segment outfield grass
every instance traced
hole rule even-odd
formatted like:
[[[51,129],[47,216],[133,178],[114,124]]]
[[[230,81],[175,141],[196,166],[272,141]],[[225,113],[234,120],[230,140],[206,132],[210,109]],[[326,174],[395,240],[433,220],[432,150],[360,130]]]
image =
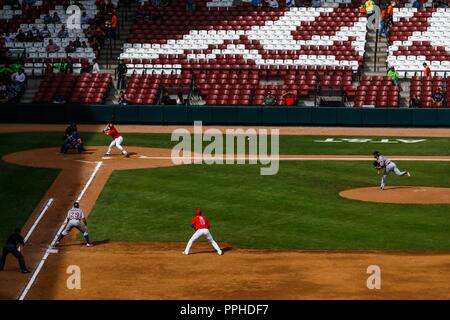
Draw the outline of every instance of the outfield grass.
[[[151,177],[141,182],[142,177],[133,178],[142,171],[114,173],[111,182],[101,199],[102,204],[109,197],[110,189],[115,189],[118,181],[128,181],[133,190],[139,190],[129,202],[127,197],[120,197],[122,205],[110,209],[116,210],[129,208],[119,223],[124,223],[127,227],[122,230],[113,226],[114,231],[106,232],[110,227],[109,222],[103,228],[97,223],[93,225],[100,238],[134,239],[183,240],[191,233],[186,227],[193,206],[201,205],[212,210],[214,214],[222,212],[219,217],[213,216],[213,223],[217,225],[218,238],[244,246],[269,247],[277,247],[276,241],[269,238],[263,241],[264,234],[255,235],[250,231],[247,237],[256,239],[253,243],[246,241],[244,236],[230,236],[231,230],[242,229],[239,225],[232,227],[236,220],[230,219],[246,208],[252,212],[264,209],[265,202],[269,201],[272,212],[280,212],[276,206],[292,202],[291,206],[298,207],[299,203],[291,193],[304,187],[292,188],[288,181],[295,178],[297,187],[302,180],[309,184],[308,190],[314,190],[321,185],[333,186],[331,176],[323,176],[313,168],[308,168],[310,174],[303,176],[295,171],[287,174],[289,167],[307,166],[311,165],[325,168],[331,164],[326,162],[323,166],[318,163],[283,163],[281,172],[275,180],[271,177],[261,180],[258,167],[246,166],[199,166],[180,168],[157,169],[149,171],[144,170],[144,177]],[[0,241],[4,240],[14,227],[23,225],[37,204],[56,177],[59,171],[55,169],[47,169],[23,167],[0,162],[0,217],[2,221],[0,225]],[[370,154],[375,148],[388,155],[450,155],[449,138],[427,138],[426,142],[416,144],[338,143],[319,143],[314,140],[322,140],[327,137],[301,136],[280,136],[280,154]],[[62,133],[31,133],[0,134],[0,156],[13,152],[35,148],[60,147]],[[171,142],[169,134],[136,134],[125,134],[125,146],[136,146],[166,148],[172,148],[177,142]],[[165,224],[148,228],[148,221],[142,225],[134,225],[140,215],[140,202],[147,203],[150,196],[153,201],[150,207],[145,206],[151,221],[159,209],[171,222],[169,227]],[[107,145],[111,139],[99,133],[81,133],[87,145]],[[423,163],[429,169],[421,171],[421,178],[436,179],[432,171],[441,168],[439,174],[444,181],[449,171],[445,172],[445,164],[433,165]],[[277,232],[272,235],[280,243],[285,243],[286,232]],[[259,225],[251,222],[244,225],[243,230],[254,230]],[[221,223],[223,212],[229,212],[230,222]],[[312,204],[320,198],[313,194],[308,206],[316,207]],[[104,214],[98,205],[93,219]],[[183,205],[169,210],[179,198]],[[354,175],[347,180],[355,183],[358,175]],[[148,186],[152,187],[154,193],[146,194]],[[275,192],[277,200],[273,197],[271,189],[280,190]],[[315,247],[305,242],[300,247]],[[285,211],[287,215],[294,214],[292,210]],[[129,194],[119,189],[120,194]],[[346,164],[341,163],[335,170]],[[265,187],[261,191],[258,184]],[[158,187],[159,182],[164,188]],[[133,186],[143,186],[137,189]],[[306,229],[303,234],[309,234]],[[314,180],[308,179],[317,176]]]
[[[201,206],[212,221],[212,231],[217,240],[246,248],[321,249],[450,250],[450,205],[394,205],[352,201],[339,197],[339,191],[350,188],[379,185],[379,178],[367,162],[290,161],[281,163],[279,174],[275,176],[260,176],[258,165],[200,165],[114,172],[90,216],[91,235],[98,240],[117,240],[186,241],[192,233],[189,224],[195,208]],[[399,168],[413,171],[413,178],[390,176],[388,183],[395,184],[441,186],[450,187],[450,163],[437,163],[399,162]]]

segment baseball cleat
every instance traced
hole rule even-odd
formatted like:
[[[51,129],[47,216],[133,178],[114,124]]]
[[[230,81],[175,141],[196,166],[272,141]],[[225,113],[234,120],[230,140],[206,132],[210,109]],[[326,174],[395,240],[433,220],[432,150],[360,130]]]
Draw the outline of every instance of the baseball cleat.
[[[59,241],[55,242],[55,243],[53,247],[55,247],[59,246],[60,242]]]
[[[412,177],[411,176],[410,172],[406,172],[406,174],[408,177]]]
[[[103,155],[107,157],[113,155],[110,153],[106,153]]]
[[[183,251],[182,253],[183,255],[187,255],[189,254]]]
[[[128,158],[129,158],[129,154],[125,154],[125,157]]]
[[[91,243],[86,243],[86,247],[92,247],[95,246]]]
[[[220,256],[224,254],[222,253],[224,252],[220,251],[216,253]]]
[[[26,270],[21,270],[21,273],[25,274],[30,273],[31,273],[29,270],[25,269]]]

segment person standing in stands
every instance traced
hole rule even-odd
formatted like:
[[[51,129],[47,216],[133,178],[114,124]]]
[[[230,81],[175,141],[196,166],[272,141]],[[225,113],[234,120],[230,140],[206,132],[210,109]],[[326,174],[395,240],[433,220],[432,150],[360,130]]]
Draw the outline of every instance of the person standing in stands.
[[[19,263],[20,269],[22,273],[30,273],[26,266],[23,254],[17,248],[24,245],[24,240],[20,233],[21,232],[20,228],[16,228],[14,232],[8,238],[3,248],[2,256],[0,260],[0,271],[3,271],[5,264],[7,255],[10,253],[17,258]]]
[[[431,77],[431,70],[427,63],[423,63],[424,70],[423,73],[424,71],[424,76],[427,77]]]
[[[111,38],[115,41],[116,41],[117,27],[117,16],[115,11],[113,11],[111,18],[111,31],[110,29],[111,34]]]
[[[118,89],[122,89],[125,87],[125,83],[127,72],[127,66],[124,61],[122,59],[118,66],[117,70],[118,74],[117,87]]]
[[[391,80],[392,80],[394,85],[397,86],[398,86],[398,82],[399,74],[397,70],[396,70],[394,66],[392,66],[389,68],[388,75]]]

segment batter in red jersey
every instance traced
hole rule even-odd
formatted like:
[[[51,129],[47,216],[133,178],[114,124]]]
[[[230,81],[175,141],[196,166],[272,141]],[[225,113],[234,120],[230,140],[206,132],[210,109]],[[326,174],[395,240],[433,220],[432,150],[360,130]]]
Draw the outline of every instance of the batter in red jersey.
[[[191,247],[194,241],[195,241],[201,237],[205,237],[211,244],[217,252],[218,255],[222,255],[222,251],[218,245],[214,240],[209,230],[210,225],[209,221],[206,217],[202,216],[202,212],[200,208],[196,208],[196,217],[194,217],[191,224],[192,228],[194,228],[195,232],[189,241],[183,254],[188,255]]]
[[[103,133],[104,133],[112,138],[112,141],[109,146],[108,150],[106,154],[104,154],[108,156],[111,155],[112,148],[115,146],[125,157],[129,156],[128,152],[122,147],[123,139],[123,138],[119,133],[112,123],[109,123],[103,131]]]

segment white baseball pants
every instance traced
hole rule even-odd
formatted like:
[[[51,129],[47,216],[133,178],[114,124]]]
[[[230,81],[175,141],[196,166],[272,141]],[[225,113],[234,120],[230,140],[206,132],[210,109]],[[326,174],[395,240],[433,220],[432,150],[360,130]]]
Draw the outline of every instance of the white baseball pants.
[[[388,176],[390,172],[394,172],[397,176],[403,176],[407,174],[407,172],[405,171],[400,171],[397,167],[395,163],[391,161],[385,168],[384,171],[381,182],[381,188],[384,188],[386,183],[387,177]]]
[[[193,234],[188,243],[184,252],[185,254],[189,254],[190,248],[191,248],[193,243],[201,237],[203,237],[207,239],[218,253],[221,254],[221,250],[217,243],[214,240],[209,230],[210,229],[199,229]]]
[[[122,154],[126,155],[127,153],[122,146],[123,141],[123,137],[121,136],[113,140],[110,144],[108,148],[107,154],[110,154],[112,150],[113,147],[115,146]]]

